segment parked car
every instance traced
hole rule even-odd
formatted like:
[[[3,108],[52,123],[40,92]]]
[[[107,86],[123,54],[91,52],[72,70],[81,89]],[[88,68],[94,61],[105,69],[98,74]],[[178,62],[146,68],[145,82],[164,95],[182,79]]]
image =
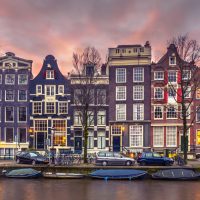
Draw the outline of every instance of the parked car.
[[[37,164],[48,164],[49,162],[48,158],[47,157],[42,155],[37,152],[33,152],[21,151],[22,152],[18,152],[16,155],[16,161],[19,165],[19,163],[30,164],[34,165]]]
[[[137,161],[139,164],[143,166],[148,165],[167,165],[165,166],[173,165],[174,161],[172,158],[165,157],[160,155],[159,153],[153,152],[144,152],[138,157]]]
[[[126,157],[120,154],[121,153],[106,151],[102,151],[98,153],[97,152],[96,159],[96,165],[101,165],[105,166],[110,165],[123,165],[130,166],[135,164],[135,160],[132,158]]]

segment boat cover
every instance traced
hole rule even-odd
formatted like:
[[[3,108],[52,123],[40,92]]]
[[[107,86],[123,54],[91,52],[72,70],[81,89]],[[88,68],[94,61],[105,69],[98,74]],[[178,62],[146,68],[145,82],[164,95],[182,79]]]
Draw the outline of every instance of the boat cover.
[[[42,173],[38,171],[31,168],[25,168],[23,169],[18,169],[9,171],[11,172],[6,173],[6,176],[9,177],[25,177],[36,176]]]

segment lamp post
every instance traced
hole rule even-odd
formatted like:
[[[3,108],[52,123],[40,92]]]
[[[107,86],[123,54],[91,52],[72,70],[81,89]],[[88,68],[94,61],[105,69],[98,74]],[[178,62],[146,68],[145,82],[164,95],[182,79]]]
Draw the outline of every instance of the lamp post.
[[[53,153],[54,145],[54,138],[55,128],[54,125],[51,129],[51,143],[52,157],[52,165],[54,162],[54,151]]]

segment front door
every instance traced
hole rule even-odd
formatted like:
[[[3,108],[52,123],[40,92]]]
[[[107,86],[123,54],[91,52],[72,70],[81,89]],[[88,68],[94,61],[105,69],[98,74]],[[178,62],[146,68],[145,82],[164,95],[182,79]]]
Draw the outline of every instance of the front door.
[[[37,135],[36,149],[45,149],[45,133],[41,132],[38,132]]]
[[[74,147],[75,153],[82,153],[82,137],[75,137],[74,143]]]
[[[120,152],[120,136],[113,136],[113,151],[116,152]]]

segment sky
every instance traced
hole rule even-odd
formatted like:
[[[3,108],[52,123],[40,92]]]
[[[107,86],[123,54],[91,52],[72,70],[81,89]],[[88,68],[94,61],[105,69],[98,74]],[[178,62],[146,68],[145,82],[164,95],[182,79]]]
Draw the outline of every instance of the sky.
[[[72,60],[73,53],[88,46],[93,46],[98,49],[104,63],[109,48],[124,44],[139,44],[144,45],[148,39],[152,47],[152,60],[156,61],[165,53],[167,42],[172,37],[188,33],[191,39],[195,39],[200,42],[200,0],[0,0],[0,54],[2,55],[6,52],[14,52],[16,56],[28,59],[33,60],[33,72],[36,76],[43,63],[45,56],[50,54],[54,55],[63,74],[66,74],[73,69]]]

